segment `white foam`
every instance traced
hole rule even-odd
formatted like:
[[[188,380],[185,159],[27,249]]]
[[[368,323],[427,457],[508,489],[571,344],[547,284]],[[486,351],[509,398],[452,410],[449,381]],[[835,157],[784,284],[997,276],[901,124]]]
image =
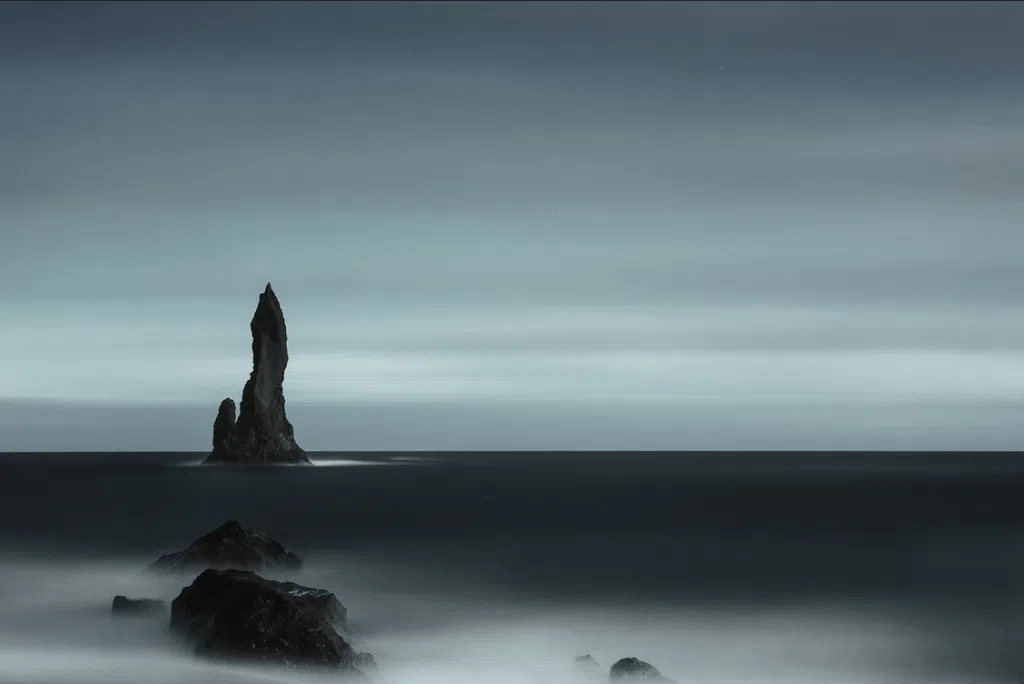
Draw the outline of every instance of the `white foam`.
[[[329,459],[311,459],[314,466],[341,467],[395,465],[386,461],[377,461],[339,458],[331,458]]]

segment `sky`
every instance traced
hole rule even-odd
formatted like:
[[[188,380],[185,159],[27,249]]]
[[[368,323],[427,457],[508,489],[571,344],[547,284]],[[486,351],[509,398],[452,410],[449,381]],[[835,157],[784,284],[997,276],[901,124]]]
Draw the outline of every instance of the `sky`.
[[[305,449],[1019,449],[1024,442],[1024,88],[1024,2],[631,2],[278,3],[1,3],[0,26],[0,450],[200,450],[208,448],[218,402],[239,395],[251,367],[248,323],[266,281],[272,282],[288,321],[291,360],[284,389],[297,440]]]

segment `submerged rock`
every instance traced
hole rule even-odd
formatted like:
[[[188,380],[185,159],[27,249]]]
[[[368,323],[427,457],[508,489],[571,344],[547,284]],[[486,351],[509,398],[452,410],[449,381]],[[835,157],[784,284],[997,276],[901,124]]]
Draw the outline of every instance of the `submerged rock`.
[[[286,324],[279,302],[269,283],[262,294],[251,322],[253,369],[244,387],[236,421],[234,414],[234,402],[230,399],[223,400],[214,423],[212,452],[203,463],[269,464],[310,464],[309,459],[295,441],[293,427],[286,417],[283,383],[288,360]]]
[[[360,673],[356,661],[365,662],[368,654],[357,654],[336,629],[345,624],[345,609],[332,592],[291,583],[267,580],[249,571],[208,569],[202,573],[173,600],[171,607],[171,628],[193,645],[198,655],[234,660],[267,662],[292,666],[303,665],[329,666],[353,674]]]
[[[610,681],[631,680],[648,680],[660,682],[671,682],[675,681],[664,677],[654,666],[650,664],[633,657],[620,659],[611,668],[609,676]]]
[[[157,613],[165,610],[168,607],[165,601],[154,599],[131,599],[123,595],[118,595],[113,598],[111,612],[115,615],[141,615]]]
[[[600,669],[598,662],[588,653],[584,655],[576,657],[574,660],[574,667],[580,672],[588,674]]]
[[[182,551],[166,554],[149,566],[150,570],[166,572],[184,572],[188,570],[199,570],[208,568],[254,570],[260,571],[269,569],[296,570],[301,567],[301,560],[297,555],[286,550],[283,545],[264,534],[242,526],[238,521],[230,520],[195,541]]]
[[[355,654],[353,661],[353,665],[363,672],[376,670],[378,666],[373,655],[366,652],[360,652]]]

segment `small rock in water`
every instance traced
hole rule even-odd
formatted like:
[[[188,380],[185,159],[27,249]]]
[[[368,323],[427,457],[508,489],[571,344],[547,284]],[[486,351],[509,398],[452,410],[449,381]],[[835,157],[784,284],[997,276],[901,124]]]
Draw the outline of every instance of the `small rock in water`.
[[[590,676],[600,672],[600,667],[597,661],[589,654],[587,654],[576,657],[574,661],[574,665],[578,673]]]
[[[260,571],[271,569],[298,570],[301,566],[301,559],[295,554],[287,551],[280,543],[261,533],[242,526],[240,522],[231,520],[195,541],[183,551],[163,555],[148,568],[152,570],[164,572],[180,572],[210,568],[251,570]]]
[[[359,669],[363,671],[369,671],[376,670],[378,666],[373,655],[366,652],[358,652],[354,657],[353,664]]]
[[[620,659],[611,668],[609,676],[609,681],[632,680],[649,680],[661,682],[671,682],[675,681],[664,677],[654,666],[650,664],[633,657]]]
[[[206,569],[173,600],[171,607],[171,628],[193,645],[196,654],[220,659],[276,663],[291,666],[326,666],[351,674],[361,674],[357,662],[372,662],[372,656],[357,653],[335,628],[345,626],[345,609],[332,592],[287,582],[279,582],[265,579],[250,571]]]
[[[115,615],[139,615],[150,614],[160,612],[166,609],[166,602],[155,599],[131,599],[123,595],[118,595],[113,598],[111,612]]]

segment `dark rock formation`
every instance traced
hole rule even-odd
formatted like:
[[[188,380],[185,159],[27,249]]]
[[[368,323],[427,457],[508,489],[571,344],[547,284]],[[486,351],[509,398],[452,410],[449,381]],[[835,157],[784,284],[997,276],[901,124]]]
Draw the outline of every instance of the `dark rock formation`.
[[[600,672],[600,667],[596,660],[589,654],[584,654],[586,655],[576,657],[574,661],[574,666],[577,673],[583,675],[590,677]]]
[[[290,583],[267,580],[249,571],[208,569],[202,573],[173,600],[171,607],[171,628],[193,645],[198,655],[234,660],[276,663],[292,666],[313,665],[334,667],[350,673],[359,673],[356,653],[335,628],[344,625],[345,609],[331,592]]]
[[[236,405],[232,398],[226,398],[221,402],[213,428],[212,453],[223,453],[227,448],[227,443],[236,422]]]
[[[648,680],[666,683],[674,681],[664,677],[654,666],[650,664],[633,657],[620,659],[611,668],[609,678],[610,681],[628,680]]]
[[[281,544],[262,533],[244,527],[237,521],[231,520],[198,539],[182,551],[163,555],[148,568],[152,570],[168,572],[182,572],[209,568],[253,570],[259,571],[271,569],[296,570],[301,567],[301,559],[295,554],[287,551]]]
[[[167,606],[165,601],[153,599],[131,599],[119,594],[113,598],[111,613],[115,615],[141,615],[157,613],[165,610]]]
[[[376,670],[378,666],[373,655],[366,652],[360,652],[355,654],[353,661],[353,664],[360,670],[364,672]]]
[[[286,418],[283,384],[288,359],[286,325],[279,302],[269,283],[262,294],[251,322],[253,369],[244,387],[237,420],[234,420],[234,406],[229,398],[223,401],[214,424],[213,450],[204,463],[272,464],[293,463],[309,464],[309,460],[294,438],[293,427]]]

